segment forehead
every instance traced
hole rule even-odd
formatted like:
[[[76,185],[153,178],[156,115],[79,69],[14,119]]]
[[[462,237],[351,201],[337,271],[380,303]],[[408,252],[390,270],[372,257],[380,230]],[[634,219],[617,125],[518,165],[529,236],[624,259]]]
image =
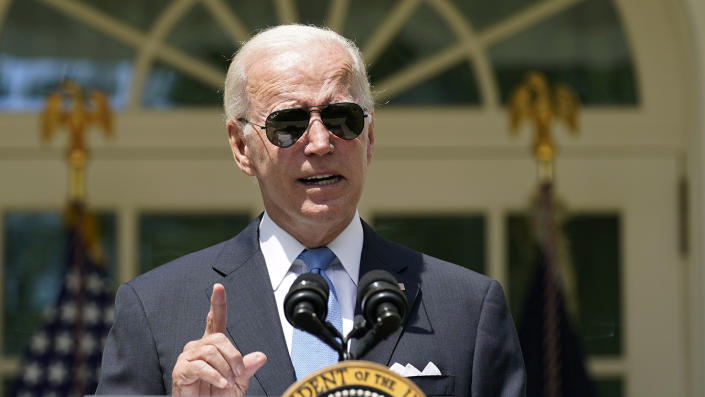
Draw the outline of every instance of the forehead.
[[[316,44],[296,47],[283,47],[277,50],[270,49],[255,60],[248,69],[247,93],[254,111],[265,112],[281,104],[295,104],[301,106],[318,105],[328,101],[350,99],[350,91],[353,73],[352,62],[346,50],[339,45]]]

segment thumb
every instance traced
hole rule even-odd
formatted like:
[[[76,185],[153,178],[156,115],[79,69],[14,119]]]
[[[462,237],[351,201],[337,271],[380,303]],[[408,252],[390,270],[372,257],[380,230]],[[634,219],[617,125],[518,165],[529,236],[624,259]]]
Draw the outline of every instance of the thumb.
[[[234,383],[235,381],[234,387],[235,395],[244,395],[249,387],[249,382],[254,373],[266,363],[267,359],[266,355],[261,352],[254,352],[243,356],[241,365],[234,369],[235,376]]]
[[[254,375],[256,371],[266,363],[267,359],[266,355],[261,352],[253,352],[243,356],[241,365],[234,369],[236,387],[242,390],[247,390],[250,378]]]
[[[213,285],[213,289],[210,301],[210,309],[207,316],[204,336],[224,332],[226,327],[227,319],[227,309],[225,288],[221,284],[217,283]]]
[[[261,352],[253,352],[248,354],[243,357],[243,366],[244,366],[242,375],[248,378],[252,377],[256,371],[260,368],[266,363],[267,359],[266,355]]]

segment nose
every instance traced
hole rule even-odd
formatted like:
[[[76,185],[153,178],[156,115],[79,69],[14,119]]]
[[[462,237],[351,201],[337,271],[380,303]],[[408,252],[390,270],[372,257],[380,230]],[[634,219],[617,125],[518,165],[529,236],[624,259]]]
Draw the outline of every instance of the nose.
[[[310,121],[306,135],[306,145],[304,151],[305,155],[324,155],[334,151],[334,147],[331,140],[331,134],[324,124],[317,111],[312,111]]]

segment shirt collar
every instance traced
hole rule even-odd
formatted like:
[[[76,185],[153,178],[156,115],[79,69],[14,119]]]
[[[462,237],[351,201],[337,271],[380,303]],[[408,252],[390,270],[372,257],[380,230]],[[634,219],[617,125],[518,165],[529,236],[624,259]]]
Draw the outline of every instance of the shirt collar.
[[[306,247],[273,221],[265,211],[259,226],[259,239],[260,247],[264,256],[273,290],[277,290],[290,269],[293,262]],[[358,281],[361,253],[363,242],[363,230],[358,211],[344,230],[331,242],[327,246],[336,256],[352,281],[356,286]]]

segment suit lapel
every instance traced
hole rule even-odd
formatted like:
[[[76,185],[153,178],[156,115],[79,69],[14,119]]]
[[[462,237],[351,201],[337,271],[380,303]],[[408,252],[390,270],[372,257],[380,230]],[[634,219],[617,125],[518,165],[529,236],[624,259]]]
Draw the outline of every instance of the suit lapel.
[[[410,314],[415,306],[417,297],[419,293],[419,278],[421,262],[420,254],[407,250],[403,250],[386,241],[374,231],[363,221],[364,240],[360,266],[360,276],[370,271],[376,269],[384,270],[390,273],[403,285],[409,309]],[[389,366],[393,352],[401,336],[404,332],[410,316],[408,314],[405,325],[375,346],[360,359],[372,361]],[[360,313],[360,308],[356,306],[356,313]],[[353,340],[353,348],[355,345],[357,340]]]
[[[237,348],[244,354],[260,350],[267,355],[267,363],[253,375],[260,384],[267,395],[279,395],[295,381],[295,375],[283,334],[274,296],[265,261],[258,244],[259,217],[244,230],[222,251],[213,268],[217,272],[224,276],[223,282],[226,289],[228,310],[227,330]],[[210,288],[206,294],[210,296]]]

